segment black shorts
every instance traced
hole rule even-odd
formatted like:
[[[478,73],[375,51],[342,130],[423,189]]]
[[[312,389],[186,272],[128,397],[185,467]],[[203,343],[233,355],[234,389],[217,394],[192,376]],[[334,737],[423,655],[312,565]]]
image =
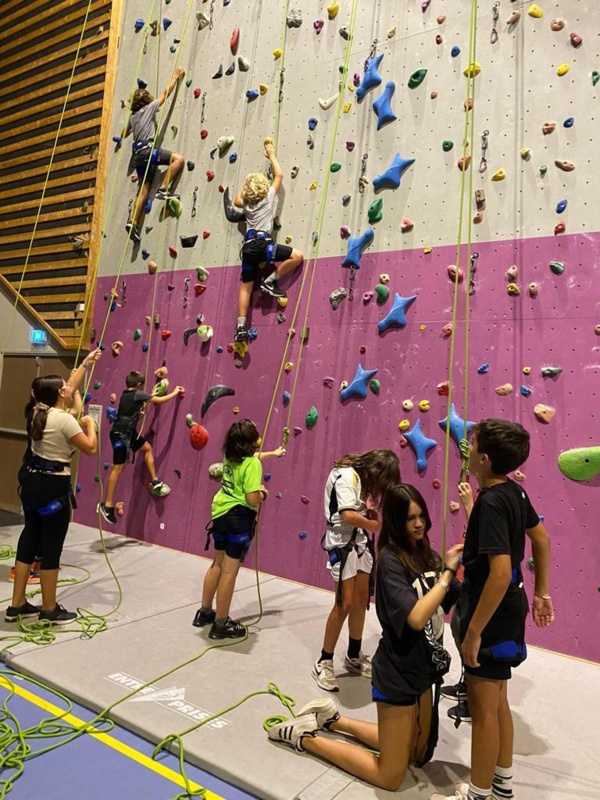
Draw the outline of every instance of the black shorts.
[[[512,675],[512,667],[508,664],[490,661],[485,661],[480,658],[480,667],[476,668],[472,668],[464,665],[465,674],[475,677],[490,680],[503,681],[511,679]]]
[[[292,248],[287,245],[281,245],[274,243],[271,237],[256,237],[245,240],[241,250],[241,280],[243,283],[252,282],[257,278],[261,264],[270,264],[284,261],[290,258],[292,254]]]
[[[372,700],[375,702],[382,702],[394,706],[409,707],[416,704],[419,698],[418,696],[409,694],[403,695],[399,695],[395,698],[391,699],[377,689],[372,685]]]
[[[225,514],[213,520],[210,530],[214,545],[215,551],[224,551],[227,556],[243,563],[255,534],[255,528],[256,512],[244,506],[236,506]]]
[[[130,452],[136,452],[142,448],[146,441],[143,437],[136,433],[129,435],[112,430],[110,433],[110,439],[113,451],[113,465],[122,465],[127,462]]]
[[[150,143],[148,146],[136,151],[133,156],[133,162],[140,182],[151,183],[156,173],[157,166],[170,165],[173,156],[172,152],[161,148],[154,148]]]

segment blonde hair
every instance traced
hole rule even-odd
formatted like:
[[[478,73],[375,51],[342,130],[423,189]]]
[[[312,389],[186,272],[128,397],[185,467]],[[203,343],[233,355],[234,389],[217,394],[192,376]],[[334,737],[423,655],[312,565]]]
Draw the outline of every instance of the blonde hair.
[[[270,183],[262,173],[249,173],[246,177],[242,186],[241,195],[244,203],[251,206],[255,205],[266,197],[270,187]]]

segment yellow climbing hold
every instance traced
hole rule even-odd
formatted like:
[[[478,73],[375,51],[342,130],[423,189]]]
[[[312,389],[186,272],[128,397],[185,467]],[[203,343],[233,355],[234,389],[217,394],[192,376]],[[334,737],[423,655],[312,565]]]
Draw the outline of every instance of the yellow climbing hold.
[[[426,325],[422,324],[420,326],[420,330],[423,331],[425,331],[427,327]]]
[[[543,10],[536,4],[532,4],[528,9],[528,13],[531,17],[538,18],[542,18],[544,14]]]
[[[409,429],[410,427],[410,421],[406,419],[402,419],[399,424],[399,428],[401,431],[405,431]]]
[[[525,160],[529,158],[531,152],[531,148],[527,147],[523,147],[520,152],[521,158]]]
[[[353,92],[355,89],[356,88],[353,83],[349,83],[351,84],[348,84],[348,90]]]
[[[428,254],[432,252],[432,247],[425,247],[423,251],[425,253],[423,254]]]
[[[259,84],[259,91],[261,96],[264,96],[268,90],[268,86],[265,84],[261,84],[263,83]]]
[[[278,304],[281,308],[285,308],[287,306],[288,302],[288,298],[286,297],[279,297],[278,300]]]
[[[273,56],[275,60],[279,59],[283,55],[283,51],[281,48],[277,48],[273,50]]]
[[[293,369],[293,362],[286,362],[284,366],[284,370],[287,374],[288,373]]]
[[[566,63],[562,63],[557,69],[557,75],[560,76],[564,76],[568,72],[570,68],[568,64]]]
[[[501,181],[505,179],[506,177],[506,172],[504,168],[500,168],[491,176],[491,180],[494,181]]]
[[[352,104],[350,102],[346,102],[343,107],[343,112],[347,114],[350,111],[351,107]]]
[[[292,237],[289,235],[288,234],[285,238],[285,243],[289,245],[292,241]]]
[[[336,18],[339,12],[340,6],[339,2],[333,2],[327,6],[327,11],[329,20],[332,20]]]
[[[530,374],[532,368],[528,366],[526,366],[522,368],[522,372],[526,375]]]
[[[423,412],[428,412],[430,409],[430,402],[427,400],[421,400],[418,405],[419,405],[419,409]]]
[[[317,181],[314,181],[310,184],[309,189],[311,191],[312,191],[317,189],[318,185]]]
[[[249,348],[247,342],[233,342],[233,351],[239,358],[243,358],[247,353]]]
[[[265,147],[269,145],[274,145],[274,142],[271,136],[268,136],[264,138],[263,144]]]
[[[474,61],[467,66],[464,70],[463,73],[466,77],[471,78],[477,76],[481,71],[481,67],[478,62]]]
[[[520,294],[520,290],[516,283],[512,282],[507,285],[507,293],[512,296],[519,296]]]

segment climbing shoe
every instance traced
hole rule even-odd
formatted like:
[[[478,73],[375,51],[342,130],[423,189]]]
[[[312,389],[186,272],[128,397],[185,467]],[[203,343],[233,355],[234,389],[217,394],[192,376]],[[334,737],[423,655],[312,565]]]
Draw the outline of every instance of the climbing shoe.
[[[192,624],[195,627],[202,627],[208,624],[214,623],[216,614],[213,608],[209,611],[203,611],[202,608],[199,608],[196,613]]]
[[[153,495],[157,497],[164,497],[170,494],[171,490],[169,486],[163,482],[157,479],[150,484],[150,488]]]
[[[224,639],[229,638],[234,639],[243,638],[246,634],[247,630],[245,626],[239,622],[228,618],[225,623],[219,625],[215,622],[213,622],[209,635],[209,639]]]
[[[128,234],[129,239],[136,244],[139,244],[141,241],[141,237],[139,232],[136,226],[132,222],[128,222],[125,227]]]
[[[284,298],[288,295],[278,286],[276,282],[268,282],[265,280],[260,283],[260,288],[262,292],[271,296],[275,298]]]
[[[164,200],[179,199],[180,197],[177,193],[172,192],[168,189],[158,189],[155,195],[155,200]]]
[[[240,326],[236,328],[236,332],[234,338],[234,342],[240,342],[244,343],[248,341],[249,336],[247,331],[244,327]]]
[[[99,503],[96,508],[96,512],[100,514],[107,523],[113,525],[117,523],[115,512],[115,508],[111,506],[110,507],[103,503]]]
[[[40,608],[33,605],[28,602],[20,606],[9,606],[6,611],[4,618],[6,622],[17,622],[19,618],[26,619],[36,617],[40,614]]]
[[[52,611],[45,611],[43,610],[39,612],[39,621],[48,621],[55,625],[65,625],[77,619],[77,613],[67,611],[64,607],[59,604],[58,603]]]

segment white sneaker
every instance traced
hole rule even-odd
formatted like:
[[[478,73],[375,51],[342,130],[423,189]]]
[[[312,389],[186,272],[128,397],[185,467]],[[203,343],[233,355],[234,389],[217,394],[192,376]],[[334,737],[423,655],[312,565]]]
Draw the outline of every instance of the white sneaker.
[[[319,729],[319,725],[315,714],[309,714],[304,716],[289,720],[279,723],[268,729],[268,738],[276,742],[284,743],[292,747],[298,752],[305,752],[302,746],[302,740],[304,736],[315,737]]]
[[[444,795],[437,793],[435,793],[430,796],[430,800],[468,800],[468,796],[469,784],[461,782],[454,785],[455,792],[451,795]]]
[[[299,717],[311,714],[315,714],[319,728],[327,730],[333,722],[337,721],[341,717],[333,699],[317,699],[310,702],[297,712]]]
[[[316,661],[311,673],[318,686],[326,691],[335,692],[339,691],[339,687],[334,672],[332,660]]]
[[[351,659],[347,656],[345,657],[344,666],[348,671],[362,676],[371,679],[372,675],[372,665],[369,657],[360,651],[359,657],[355,659]]]

